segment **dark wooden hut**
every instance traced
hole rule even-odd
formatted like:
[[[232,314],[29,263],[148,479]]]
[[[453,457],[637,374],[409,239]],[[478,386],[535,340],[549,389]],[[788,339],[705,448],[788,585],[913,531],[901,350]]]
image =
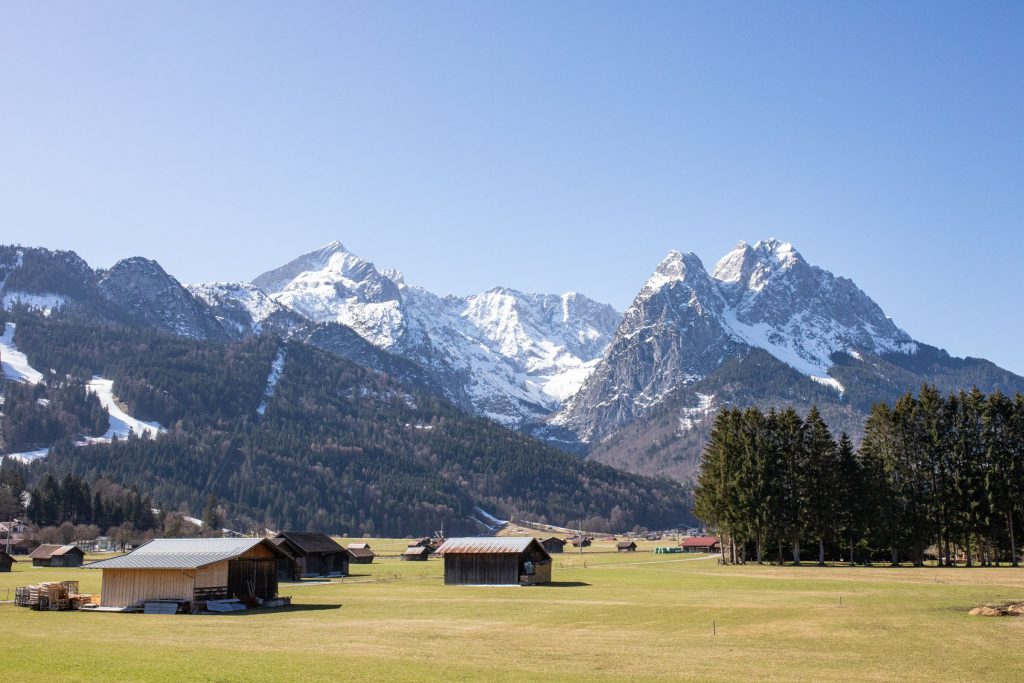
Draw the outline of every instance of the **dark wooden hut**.
[[[557,537],[550,537],[540,541],[541,545],[549,554],[558,553],[563,553],[566,542],[564,539]]]
[[[592,545],[593,537],[589,537],[571,536],[568,540],[572,545],[574,547],[588,547]]]
[[[29,556],[33,562],[33,566],[46,567],[81,567],[84,560],[84,552],[75,545],[44,544],[37,547]]]
[[[297,561],[298,549],[284,537],[276,537],[268,539],[283,555],[277,559],[277,568],[278,580],[286,582],[301,580],[301,570]]]
[[[305,577],[330,576],[343,576],[348,574],[349,554],[345,549],[324,533],[316,532],[305,532],[285,531],[277,534],[277,538],[285,538],[296,550],[295,559],[299,566],[300,576]]]
[[[350,555],[350,563],[355,564],[371,564],[375,558],[375,554],[368,543],[350,543],[346,548]]]
[[[551,557],[537,539],[530,537],[473,537],[448,539],[438,550],[438,554],[445,559],[445,585],[531,585],[551,582]]]
[[[401,554],[400,559],[404,561],[426,561],[431,553],[429,547],[419,546],[410,546]]]
[[[619,541],[616,546],[618,552],[635,552],[637,548],[636,542],[631,541]]]
[[[17,561],[1,547],[0,548],[0,572],[12,572],[12,564]]]
[[[193,538],[188,539],[156,539],[143,544],[129,554],[89,564],[86,568],[103,570],[101,593],[101,607],[129,607],[157,600],[176,600],[193,604],[216,599],[237,598],[247,602],[276,598],[278,590],[278,561],[284,554],[266,538]]]

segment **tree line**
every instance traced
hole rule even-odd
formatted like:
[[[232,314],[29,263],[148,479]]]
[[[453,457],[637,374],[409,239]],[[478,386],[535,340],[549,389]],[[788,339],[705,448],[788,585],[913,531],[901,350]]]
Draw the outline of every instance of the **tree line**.
[[[695,514],[731,541],[728,561],[743,562],[750,553],[761,563],[771,547],[781,564],[788,553],[799,564],[802,544],[817,544],[817,563],[823,564],[828,554],[845,557],[851,564],[886,557],[894,566],[907,559],[919,567],[930,554],[941,566],[1018,563],[1016,536],[1024,510],[1024,398],[995,392],[987,396],[976,390],[942,395],[935,387],[925,385],[916,396],[907,392],[891,406],[877,403],[865,423],[863,441],[857,449],[845,432],[836,440],[815,407],[803,419],[795,410],[723,409],[717,416],[704,454],[695,496]]]

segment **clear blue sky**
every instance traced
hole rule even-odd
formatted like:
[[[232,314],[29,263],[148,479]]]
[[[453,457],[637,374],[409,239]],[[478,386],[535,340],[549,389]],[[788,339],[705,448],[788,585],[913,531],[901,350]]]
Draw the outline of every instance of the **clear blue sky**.
[[[245,279],[332,239],[436,292],[470,293],[501,284],[531,291],[579,290],[624,309],[667,250],[695,251],[709,267],[736,242],[773,236],[793,242],[809,261],[852,278],[914,337],[1024,373],[1022,292],[1024,237],[1024,3],[844,2],[496,3],[8,2],[0,4],[0,241],[76,250],[96,267],[133,254],[156,258],[180,280]]]

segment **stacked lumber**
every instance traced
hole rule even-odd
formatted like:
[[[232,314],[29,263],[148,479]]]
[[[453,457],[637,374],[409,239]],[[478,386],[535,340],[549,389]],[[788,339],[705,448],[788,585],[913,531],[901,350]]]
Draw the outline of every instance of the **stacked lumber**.
[[[19,587],[15,588],[15,604],[39,610],[58,611],[73,609],[79,609],[86,604],[91,604],[95,599],[98,603],[98,596],[79,593],[79,581],[65,581],[63,582],[45,582],[35,585]]]

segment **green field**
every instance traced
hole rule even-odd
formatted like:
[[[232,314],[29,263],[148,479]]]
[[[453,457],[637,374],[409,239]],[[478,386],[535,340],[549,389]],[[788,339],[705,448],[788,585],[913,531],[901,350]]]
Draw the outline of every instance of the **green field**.
[[[582,555],[555,556],[554,586],[498,588],[444,587],[441,560],[415,564],[386,558],[367,566],[353,565],[354,577],[319,585],[284,584],[281,591],[295,600],[292,609],[211,616],[174,616],[37,612],[0,603],[0,640],[3,644],[3,667],[15,681],[130,680],[178,681],[351,680],[621,681],[628,680],[1016,680],[1024,679],[1024,619],[970,617],[967,609],[986,602],[1024,599],[1024,569],[916,569],[719,566],[713,558],[652,554],[648,542],[635,554],[616,554],[603,542]],[[0,601],[15,586],[46,580],[80,579],[83,591],[99,591],[98,571],[33,568],[23,561],[9,574],[0,574]],[[399,552],[403,541],[374,541],[376,551]]]

